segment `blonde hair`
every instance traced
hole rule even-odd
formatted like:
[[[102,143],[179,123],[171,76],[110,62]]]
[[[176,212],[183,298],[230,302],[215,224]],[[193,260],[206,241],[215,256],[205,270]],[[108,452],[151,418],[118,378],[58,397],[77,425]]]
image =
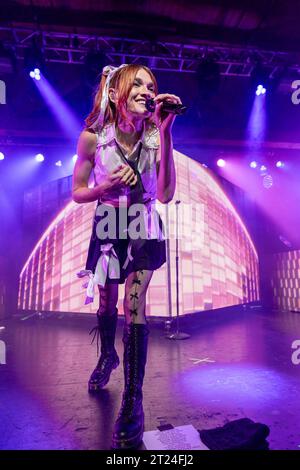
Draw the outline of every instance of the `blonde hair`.
[[[132,88],[135,77],[140,69],[144,69],[150,76],[153,82],[155,95],[158,93],[158,88],[156,79],[152,72],[148,67],[138,64],[130,64],[116,71],[113,76],[110,83],[110,87],[115,89],[118,94],[118,103],[117,107],[109,98],[104,116],[103,127],[107,124],[112,123],[117,123],[120,118],[126,121],[135,129],[134,125],[128,119],[124,111],[129,94]],[[92,110],[85,120],[86,128],[94,127],[95,124],[99,115],[103,91],[105,86],[107,75],[102,74],[101,79],[95,94],[93,108]],[[145,119],[150,125],[154,125],[152,116]],[[100,129],[95,129],[96,131],[100,131]]]

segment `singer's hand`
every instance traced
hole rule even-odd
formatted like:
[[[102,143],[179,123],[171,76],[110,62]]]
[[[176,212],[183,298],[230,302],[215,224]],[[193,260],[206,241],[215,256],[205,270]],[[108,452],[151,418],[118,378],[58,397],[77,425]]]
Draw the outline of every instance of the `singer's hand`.
[[[176,104],[182,104],[182,103],[179,97],[175,95],[166,93],[164,94],[158,94],[154,99],[156,106],[154,114],[154,119],[157,126],[161,132],[171,131],[174,122],[176,117],[176,115],[172,113],[168,113],[162,110],[163,102],[165,101]]]

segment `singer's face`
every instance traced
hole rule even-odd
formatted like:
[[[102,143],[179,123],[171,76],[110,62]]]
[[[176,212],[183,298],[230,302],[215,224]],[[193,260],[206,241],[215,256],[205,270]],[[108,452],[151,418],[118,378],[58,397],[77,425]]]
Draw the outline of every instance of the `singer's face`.
[[[147,71],[141,68],[137,73],[133,83],[133,85],[127,100],[127,108],[126,110],[129,117],[135,118],[140,118],[144,119],[149,117],[152,114],[146,109],[145,102],[145,98],[154,98],[155,96],[154,85],[150,76]]]

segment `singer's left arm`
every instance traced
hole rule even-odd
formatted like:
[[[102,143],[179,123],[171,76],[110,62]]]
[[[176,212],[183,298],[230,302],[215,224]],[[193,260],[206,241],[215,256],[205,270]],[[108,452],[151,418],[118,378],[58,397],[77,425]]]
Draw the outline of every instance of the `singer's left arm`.
[[[158,151],[157,160],[157,196],[158,200],[164,204],[169,203],[173,199],[175,191],[176,183],[176,175],[173,154],[173,143],[171,131],[170,129],[160,132],[160,146]]]

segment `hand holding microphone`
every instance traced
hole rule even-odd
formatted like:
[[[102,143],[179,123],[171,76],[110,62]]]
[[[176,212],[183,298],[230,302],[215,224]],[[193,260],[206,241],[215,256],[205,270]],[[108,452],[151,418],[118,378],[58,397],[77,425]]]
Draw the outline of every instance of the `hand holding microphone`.
[[[154,119],[157,126],[160,130],[160,132],[170,132],[173,124],[177,115],[181,115],[186,111],[187,107],[183,106],[181,100],[177,95],[167,94],[159,94],[154,98],[146,98],[146,102],[145,104],[146,108],[149,112],[154,113]]]
[[[162,101],[162,111],[173,114],[180,115],[184,114],[186,112],[187,108],[186,106],[182,105],[182,103],[175,103],[167,101]],[[158,102],[151,98],[147,98],[145,106],[149,112],[154,112],[157,104]]]

